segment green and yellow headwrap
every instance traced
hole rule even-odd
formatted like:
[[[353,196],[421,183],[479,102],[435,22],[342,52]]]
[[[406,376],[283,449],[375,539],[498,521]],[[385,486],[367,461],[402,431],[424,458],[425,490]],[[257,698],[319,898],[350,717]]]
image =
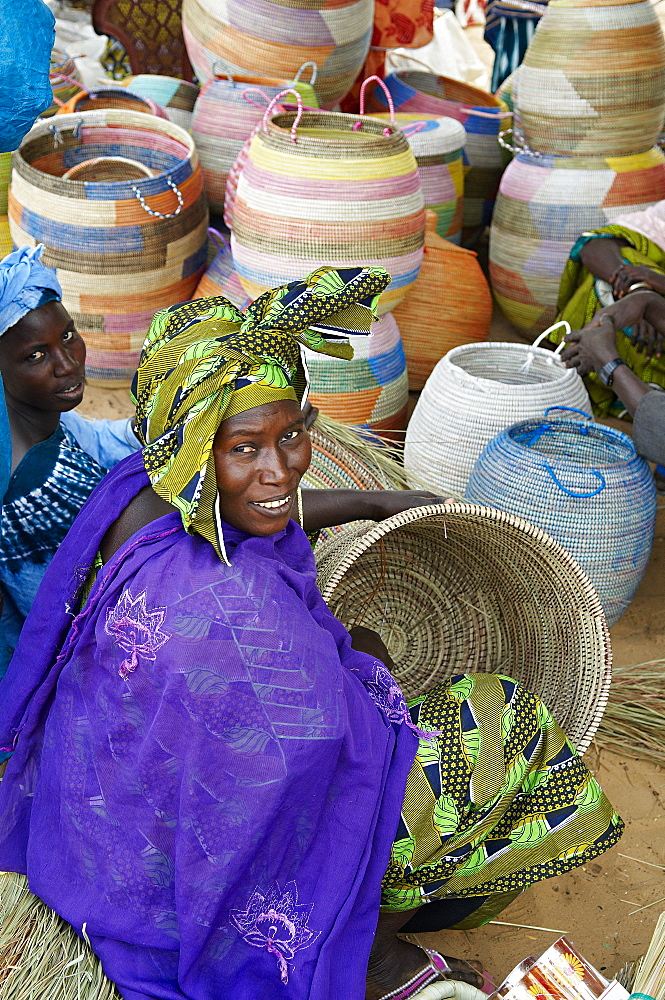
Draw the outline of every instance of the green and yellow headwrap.
[[[211,297],[176,305],[156,313],[147,336],[132,387],[138,435],[144,445],[144,465],[156,493],[180,510],[185,529],[205,536],[221,555],[215,526],[214,505],[217,492],[212,447],[214,436],[221,422],[232,415],[275,400],[292,399],[304,403],[309,383],[299,347],[341,358],[354,357],[348,334],[369,334],[377,300],[390,281],[390,275],[381,267],[335,269],[322,266],[304,279],[266,292],[241,313],[224,297]]]

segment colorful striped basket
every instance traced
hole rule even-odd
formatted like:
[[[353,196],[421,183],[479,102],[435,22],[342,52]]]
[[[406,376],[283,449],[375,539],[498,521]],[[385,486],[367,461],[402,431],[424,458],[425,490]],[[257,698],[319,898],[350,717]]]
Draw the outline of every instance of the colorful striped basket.
[[[298,78],[304,66],[297,72],[295,81],[263,78],[253,75],[215,76],[203,86],[195,105],[192,123],[192,136],[196,145],[203,173],[206,192],[211,210],[221,214],[224,208],[226,183],[230,169],[248,138],[263,119],[267,107],[276,96],[291,87],[300,93],[303,104],[318,108],[318,100],[311,84]],[[316,79],[316,66],[312,77]]]
[[[519,122],[529,146],[543,153],[563,155],[609,156],[628,155],[649,149],[658,139],[665,114],[665,41],[656,13],[650,1],[604,4],[589,4],[575,0],[551,0],[535,32],[521,65],[517,106]]]
[[[9,229],[8,208],[8,188],[10,179],[11,171],[12,152],[0,153],[0,259],[12,251],[13,247],[13,243]]]
[[[167,117],[162,108],[149,98],[129,92],[121,87],[108,87],[95,92],[80,91],[64,104],[55,114],[59,115],[77,113],[82,111],[99,110],[110,108],[133,111],[156,115],[162,118]]]
[[[394,116],[395,122],[406,135],[417,162],[426,208],[434,211],[437,217],[436,232],[443,238],[457,244],[461,241],[464,195],[464,175],[463,156],[466,134],[464,127],[456,120],[451,118],[399,113]],[[390,121],[390,116],[382,113],[375,116]]]
[[[489,334],[493,306],[491,293],[474,251],[456,246],[437,235],[435,213],[428,211],[427,216],[423,262],[417,281],[407,297],[396,309],[394,315],[400,329],[407,363],[409,390],[421,390],[439,360],[450,350],[463,344],[486,340]]]
[[[498,133],[506,123],[506,109],[495,96],[463,82],[415,70],[405,70],[389,74],[384,81],[391,95],[396,111],[454,118],[464,126],[466,133],[464,152],[464,200],[462,245],[472,245],[491,221],[494,202],[506,160],[504,153],[498,143]],[[370,101],[370,110],[383,111],[387,106],[387,99],[381,88],[376,87]]]
[[[388,313],[373,323],[371,337],[351,336],[349,340],[354,349],[354,357],[351,361],[337,359],[305,350],[310,379],[309,401],[325,414],[346,424],[368,427],[380,433],[387,431],[403,431],[406,427],[409,390],[405,356],[398,326],[392,315]]]
[[[374,0],[335,0],[331,4],[307,3],[286,4],[277,0],[183,0],[183,31],[189,58],[202,85],[216,73],[216,62],[221,58],[233,74],[256,73],[272,78],[292,79],[303,62],[314,61],[320,69],[315,88],[321,106],[332,107],[347,94],[361,70],[369,50],[373,24]]]
[[[653,476],[646,461],[638,456],[630,438],[614,428],[564,417],[554,407],[555,417],[525,420],[500,432],[489,442],[475,464],[466,490],[465,499],[513,513],[544,529],[571,553],[594,585],[610,626],[620,618],[635,594],[650,557],[656,517],[656,491]]]
[[[54,100],[53,104],[39,117],[46,118],[54,115],[63,104],[83,89],[80,74],[73,59],[64,51],[54,47],[51,52],[50,63],[50,78]]]
[[[656,146],[645,153],[615,158],[553,157],[522,152],[510,163],[503,176],[491,227],[489,252],[491,285],[497,302],[508,319],[526,336],[535,336],[554,320],[560,279],[571,248],[583,231],[604,226],[621,212],[645,208],[665,196],[665,155]]]
[[[244,288],[252,298],[271,288],[302,276],[321,264],[344,266],[382,265],[392,274],[392,281],[379,302],[379,314],[392,310],[404,297],[417,276],[421,264],[424,233],[423,197],[415,158],[402,131],[375,119],[325,111],[298,111],[269,116],[250,142],[247,160],[239,178],[233,212],[232,254]]]
[[[201,278],[192,297],[194,299],[213,296],[223,296],[239,309],[243,309],[249,304],[250,300],[242,287],[234,264],[230,247],[222,237],[213,230],[209,230],[210,241],[219,248]]]
[[[18,246],[45,243],[44,263],[56,268],[63,291],[63,301],[88,345],[87,369],[90,379],[113,387],[130,384],[147,330],[155,310],[191,298],[205,264],[208,217],[201,172],[193,142],[185,131],[165,119],[134,112],[109,109],[83,112],[36,124],[14,155],[9,207],[11,235]],[[157,176],[140,180],[104,183],[62,179],[62,174],[84,160],[120,154],[158,171]]]
[[[423,389],[408,426],[405,445],[405,468],[414,478],[414,486],[423,481],[443,496],[463,497],[475,461],[485,446],[498,432],[520,420],[541,416],[548,406],[562,405],[586,410],[590,408],[588,393],[576,369],[566,369],[556,354],[535,345],[493,342],[460,346],[449,352],[436,366]]]
[[[168,119],[186,130],[191,129],[192,115],[199,90],[198,84],[173,77],[155,74],[140,74],[125,78],[120,85],[125,87],[133,93],[150,99],[156,104],[163,109]]]

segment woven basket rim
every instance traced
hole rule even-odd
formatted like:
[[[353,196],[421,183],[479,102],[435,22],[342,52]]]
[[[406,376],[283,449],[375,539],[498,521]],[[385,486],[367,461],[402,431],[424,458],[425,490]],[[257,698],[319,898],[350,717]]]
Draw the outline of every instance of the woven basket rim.
[[[537,428],[545,425],[555,433],[559,430],[572,430],[582,438],[592,436],[596,440],[612,442],[625,448],[631,457],[614,462],[605,462],[599,459],[595,464],[608,471],[622,467],[638,458],[634,444],[630,437],[618,429],[590,421],[577,420],[569,417],[539,418],[533,417],[514,423],[499,433],[508,437],[513,447],[531,455],[540,454],[537,448],[527,446],[516,440],[513,435],[522,429]],[[553,465],[566,464],[577,464],[573,459],[552,455],[547,458]]]
[[[332,135],[323,137],[311,136],[302,137],[309,143],[328,145],[335,142],[343,144],[348,142],[346,134],[354,134],[353,126],[359,121],[366,125],[370,125],[372,138],[384,139],[389,140],[395,138],[402,140],[406,138],[399,127],[386,126],[386,122],[369,115],[348,114],[343,112],[329,111],[325,109],[304,110],[297,127],[307,127],[309,119],[313,117],[334,116],[330,121],[346,127],[336,127],[331,123],[330,132],[337,131],[342,134],[338,137]],[[271,116],[267,124],[272,134],[290,139],[290,129],[298,113],[289,111],[276,114]],[[386,127],[390,128],[390,135],[385,135]],[[289,123],[285,127],[280,124],[282,120]]]
[[[476,107],[502,108],[502,103],[494,95],[470,84],[441,74],[431,73],[414,68],[394,71],[393,75],[403,82],[411,86],[420,93],[424,93],[428,96],[455,103],[468,105],[469,101],[461,101],[456,98],[446,97],[439,95],[430,94],[426,91],[421,91],[411,83],[405,77],[417,74],[421,76],[429,76],[434,78],[438,81],[447,82],[463,88],[474,94],[478,95],[482,100]]]
[[[595,590],[588,577],[567,550],[547,532],[516,515],[493,508],[460,501],[441,504],[433,504],[409,509],[377,523],[366,532],[351,543],[328,580],[322,593],[324,601],[328,604],[337,587],[347,572],[360,556],[378,541],[390,533],[407,525],[417,526],[418,522],[431,521],[442,523],[445,529],[446,520],[460,516],[468,526],[469,520],[489,521],[498,526],[508,524],[530,538],[539,546],[556,556],[586,597],[588,613],[599,623],[602,638],[603,662],[598,664],[598,677],[600,693],[585,734],[576,745],[579,753],[583,754],[588,748],[602,719],[609,697],[609,690],[611,681],[612,653],[609,630],[603,610]]]
[[[441,360],[445,365],[454,368],[456,377],[468,380],[469,384],[482,383],[488,386],[504,387],[512,391],[523,391],[528,384],[516,384],[488,378],[470,373],[458,362],[458,356],[467,354],[488,352],[488,357],[499,350],[506,351],[517,358],[521,356],[526,360],[527,354],[532,354],[560,371],[559,377],[546,381],[531,383],[531,385],[555,386],[562,381],[573,380],[576,374],[575,369],[568,369],[552,351],[531,345],[508,342],[482,341],[473,343],[460,345],[450,350]]]
[[[656,159],[665,159],[665,152],[656,145],[635,153],[623,153],[616,155],[609,154],[605,156],[584,154],[580,155],[570,155],[555,153],[541,153],[533,151],[520,150],[515,156],[511,162],[527,163],[531,166],[538,166],[545,169],[587,170],[600,169],[617,173],[621,172],[610,165],[610,162],[634,160],[638,157],[652,157]],[[557,125],[561,120],[561,116],[552,115],[551,120]],[[559,165],[555,167],[557,160]]]
[[[55,125],[62,132],[73,132],[78,127],[103,127],[115,125],[135,128],[139,131],[155,132],[181,143],[184,148],[184,154],[177,167],[197,156],[194,140],[188,131],[168,119],[130,110],[105,108],[103,109],[82,111],[37,121],[26,135],[13,155],[21,161],[21,172],[29,178],[31,172],[37,177],[43,177],[43,172],[33,166],[24,156],[22,151],[26,145],[50,132]],[[57,194],[58,186],[62,185],[62,191],[72,191],[72,185],[78,183],[82,185],[87,183],[67,180],[55,175],[49,175],[49,183],[53,185],[53,192]],[[159,185],[163,178],[175,171],[178,167],[162,172],[152,178],[146,178],[146,185]],[[126,186],[126,181],[106,181],[111,188],[115,185]]]

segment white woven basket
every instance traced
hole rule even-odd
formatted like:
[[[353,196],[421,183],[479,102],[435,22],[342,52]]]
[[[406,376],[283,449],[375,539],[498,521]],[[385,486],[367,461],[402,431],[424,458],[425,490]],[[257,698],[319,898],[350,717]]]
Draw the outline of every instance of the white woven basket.
[[[405,468],[416,484],[424,482],[442,495],[462,498],[474,463],[489,440],[506,427],[525,419],[542,416],[547,407],[561,406],[590,411],[590,400],[583,382],[575,369],[566,369],[558,356],[563,344],[554,353],[536,345],[551,331],[547,329],[532,346],[497,341],[463,345],[452,350],[439,362],[426,383],[407,429],[405,445]]]

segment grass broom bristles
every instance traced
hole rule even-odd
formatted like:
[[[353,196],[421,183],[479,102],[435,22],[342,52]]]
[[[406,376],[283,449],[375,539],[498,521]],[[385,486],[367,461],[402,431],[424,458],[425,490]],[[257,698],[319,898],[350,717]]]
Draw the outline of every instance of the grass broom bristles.
[[[622,667],[614,667],[609,701],[596,736],[597,743],[623,755],[644,759],[663,767],[663,747],[665,743],[665,660],[661,659]]]
[[[651,997],[655,1000],[665,1000],[665,913],[662,913],[657,923],[646,954],[638,963],[632,989],[634,993],[642,993]]]

